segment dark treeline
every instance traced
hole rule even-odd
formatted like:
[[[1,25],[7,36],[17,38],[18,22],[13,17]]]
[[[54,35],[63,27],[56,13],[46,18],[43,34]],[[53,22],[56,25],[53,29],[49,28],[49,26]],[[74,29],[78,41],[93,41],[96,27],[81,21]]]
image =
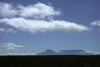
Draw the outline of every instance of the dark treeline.
[[[0,67],[100,67],[100,55],[91,55],[89,56],[90,55],[85,56],[77,55],[57,55],[53,56],[55,55],[49,56],[31,56],[27,55],[29,56],[0,56]]]

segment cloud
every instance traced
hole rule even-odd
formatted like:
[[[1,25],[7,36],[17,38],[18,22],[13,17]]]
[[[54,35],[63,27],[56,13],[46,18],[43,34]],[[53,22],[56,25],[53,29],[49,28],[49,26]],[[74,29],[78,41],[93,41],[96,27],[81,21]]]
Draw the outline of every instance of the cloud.
[[[50,21],[40,20],[35,20],[20,18],[14,18],[10,19],[6,18],[5,19],[1,19],[0,22],[4,23],[11,26],[23,31],[26,31],[34,33],[41,31],[41,32],[50,31],[57,31],[55,30],[62,31],[67,31],[65,32],[70,31],[80,32],[83,31],[87,30],[89,29],[85,26],[77,24],[73,22],[69,22],[62,20],[54,20]]]
[[[100,26],[100,21],[95,21],[90,24],[93,26]]]
[[[36,53],[2,53],[1,55],[0,53],[1,56],[12,55],[36,55]]]
[[[53,17],[56,15],[59,15],[61,12],[57,10],[55,10],[55,8],[50,5],[48,5],[41,3],[37,3],[32,5],[24,6],[20,5],[14,6],[12,4],[4,3],[0,3],[0,16],[2,16],[1,20],[0,18],[0,23],[2,23],[13,27],[18,29],[22,31],[25,31],[33,33],[41,32],[52,31],[66,31],[64,32],[72,31],[76,32],[87,31],[88,29],[89,28],[85,26],[80,24],[76,24],[75,22],[70,22],[62,20],[54,20],[54,19],[50,17]],[[6,31],[11,32],[16,31],[13,29],[6,29]],[[2,28],[1,31],[4,31]],[[50,18],[51,18],[52,19],[48,19]],[[47,20],[49,21],[46,21]]]
[[[16,33],[16,31],[14,29],[10,28],[0,28],[0,32],[9,32]]]
[[[4,51],[15,50],[15,49],[23,47],[22,45],[17,45],[14,43],[9,43],[3,42],[5,43],[0,43],[0,51]]]
[[[91,53],[96,55],[99,54],[100,56],[100,52],[96,52],[90,51],[86,51],[87,53]]]
[[[2,28],[0,28],[0,32],[4,32],[5,30]]]
[[[41,3],[37,3],[37,4],[25,6],[20,5],[19,7],[20,9],[20,15],[23,17],[29,17],[40,18],[51,17],[49,16],[59,15],[61,13],[53,8],[55,7],[52,7],[52,6]]]
[[[0,3],[0,16],[5,17],[13,17],[18,14],[18,11],[15,9],[16,8],[11,5],[13,4],[2,3]]]
[[[25,17],[29,17],[33,18],[31,17],[41,19],[48,17],[54,16],[55,15],[59,15],[60,13],[60,11],[55,10],[53,6],[52,8],[52,6],[41,3],[37,3],[33,5],[24,6],[20,5],[14,7],[12,4],[4,3],[0,3],[0,16],[5,17],[13,17],[20,16]]]
[[[9,32],[16,33],[16,31],[14,30],[15,29],[9,28],[4,31]]]

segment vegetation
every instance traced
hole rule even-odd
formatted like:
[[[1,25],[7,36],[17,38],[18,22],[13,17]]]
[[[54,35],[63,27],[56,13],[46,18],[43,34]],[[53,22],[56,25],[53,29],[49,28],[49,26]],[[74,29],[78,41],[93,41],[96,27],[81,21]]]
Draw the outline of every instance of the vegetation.
[[[53,56],[54,55],[50,56],[0,56],[0,67],[100,67],[100,55],[94,56],[88,56],[74,55],[57,55]]]

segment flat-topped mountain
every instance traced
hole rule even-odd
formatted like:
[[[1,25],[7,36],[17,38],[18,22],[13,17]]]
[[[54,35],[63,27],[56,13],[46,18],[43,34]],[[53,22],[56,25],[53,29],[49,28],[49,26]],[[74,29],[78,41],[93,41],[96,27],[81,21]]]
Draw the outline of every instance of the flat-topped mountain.
[[[78,50],[80,49],[76,50],[61,50],[57,52],[54,51],[50,49],[47,49],[46,51],[39,53],[36,54],[39,55],[98,55],[98,54],[87,52],[83,50]],[[100,54],[99,53],[99,55],[100,55]]]

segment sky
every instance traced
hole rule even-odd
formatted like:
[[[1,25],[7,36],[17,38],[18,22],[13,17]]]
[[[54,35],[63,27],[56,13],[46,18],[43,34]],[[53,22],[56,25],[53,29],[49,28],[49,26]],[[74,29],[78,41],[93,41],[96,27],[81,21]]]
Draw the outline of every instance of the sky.
[[[51,49],[57,51],[62,50],[66,50],[81,49],[87,51],[96,52],[100,52],[100,6],[100,0],[58,0],[60,1],[56,0],[0,0],[0,55],[7,54],[31,54],[33,55],[39,52],[42,52],[46,50],[47,49]]]

